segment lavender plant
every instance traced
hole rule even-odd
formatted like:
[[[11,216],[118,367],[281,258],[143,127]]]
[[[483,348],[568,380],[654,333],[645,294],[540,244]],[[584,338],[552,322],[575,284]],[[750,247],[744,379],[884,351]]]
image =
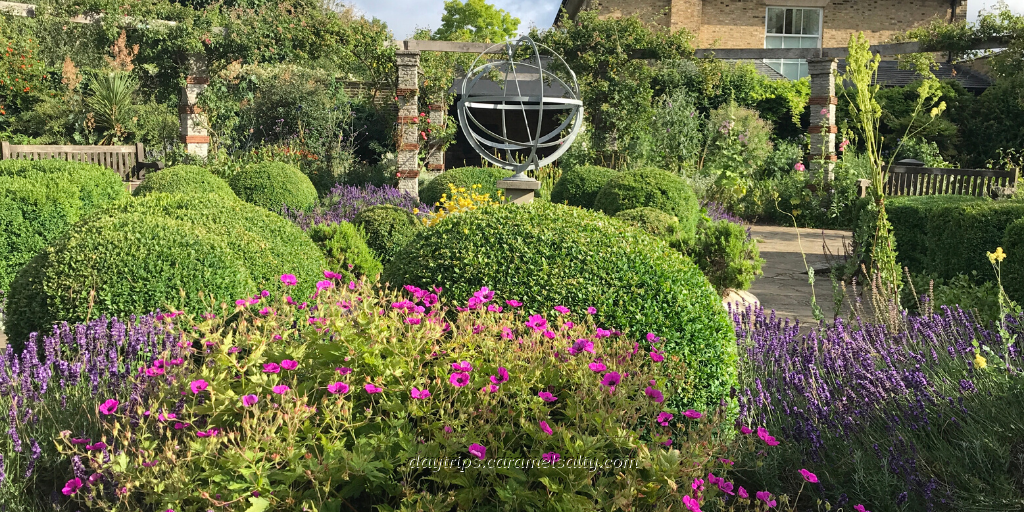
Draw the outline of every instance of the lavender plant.
[[[341,221],[351,222],[357,214],[369,207],[379,205],[392,205],[415,213],[432,211],[432,207],[422,203],[415,197],[388,185],[378,187],[373,185],[354,186],[348,185],[337,185],[309,212],[284,208],[282,214],[306,231],[313,225],[337,223]]]
[[[10,512],[42,510],[41,505],[59,505],[67,500],[60,490],[68,478],[82,463],[59,453],[54,444],[63,431],[77,439],[98,438],[100,425],[92,420],[96,396],[112,396],[128,403],[138,403],[144,396],[131,378],[155,356],[173,350],[178,331],[170,321],[176,315],[158,313],[125,320],[100,318],[84,324],[58,324],[49,335],[32,334],[20,355],[9,344],[0,356],[0,408],[7,421],[0,424],[6,434],[0,438],[0,502]],[[96,457],[107,460],[118,454],[101,443],[89,443],[89,451]]]
[[[1024,326],[1024,315],[1008,315],[1000,326],[984,325],[960,308],[944,308],[940,314],[918,317],[901,314],[898,328],[876,325],[822,324],[801,337],[799,325],[790,325],[759,308],[733,312],[741,357],[740,421],[764,425],[784,440],[779,448],[768,452],[757,468],[743,474],[747,482],[784,491],[796,489],[799,480],[783,478],[793,466],[810,462],[827,468],[813,494],[841,488],[848,499],[876,504],[875,510],[1018,510],[1024,496],[1021,439],[1024,427],[1019,420],[1024,411],[1019,338]]]

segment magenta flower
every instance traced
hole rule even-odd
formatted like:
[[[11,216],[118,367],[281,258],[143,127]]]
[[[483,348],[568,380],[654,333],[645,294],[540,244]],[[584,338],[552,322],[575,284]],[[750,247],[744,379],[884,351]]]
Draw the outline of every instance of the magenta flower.
[[[337,372],[338,371],[341,376],[347,375],[353,372],[353,368],[344,367],[335,368]]]
[[[661,354],[656,351],[651,351],[649,354],[652,361],[655,362],[660,362],[664,361],[665,357]]]
[[[431,396],[430,392],[425,388],[421,390],[414,386],[411,390],[411,397],[414,399],[426,399]]]
[[[509,374],[506,368],[502,367],[498,367],[498,376],[492,375],[491,374],[490,379],[493,384],[501,384],[507,382],[509,379]]]
[[[753,432],[750,428],[744,425],[740,427],[740,432],[745,435],[749,435]]]
[[[349,385],[343,382],[335,382],[327,386],[328,391],[333,394],[344,394],[348,393],[350,389]]]
[[[539,425],[542,431],[546,433],[548,435],[552,435],[553,431],[552,429],[546,421],[541,421],[540,420]]]
[[[459,363],[452,363],[451,368],[457,372],[467,372],[467,373],[472,371],[472,366],[470,362],[466,361],[462,361]]]
[[[83,481],[79,478],[74,478],[66,482],[66,483],[62,490],[63,494],[68,496],[73,495],[80,489],[83,487]]]
[[[662,444],[667,447],[671,446],[673,442],[671,438],[670,438],[663,442]]]
[[[241,397],[241,401],[244,407],[248,407],[252,406],[258,402],[258,396],[253,394],[249,394]]]
[[[569,314],[571,310],[563,306],[559,305],[552,308],[556,311],[562,314]]]
[[[686,507],[689,512],[702,512],[700,507],[699,500],[695,499],[688,495],[683,495],[682,502]]]
[[[772,497],[771,493],[767,491],[758,491],[756,494],[756,498],[766,503],[769,508],[776,506],[777,502],[776,500],[771,499]]]
[[[661,403],[664,401],[664,397],[661,391],[654,388],[648,386],[645,390],[645,394],[652,399],[655,403]]]
[[[647,341],[651,343],[656,343],[660,341],[660,338],[657,336],[652,332],[648,332],[646,336]]]
[[[367,384],[363,386],[365,390],[368,394],[375,394],[383,392],[383,388],[378,387],[373,384]]]
[[[201,380],[195,380],[190,383],[190,388],[193,394],[197,394],[207,389],[209,384],[204,380],[200,379]]]
[[[272,391],[276,394],[282,395],[289,391],[291,389],[286,385],[277,385],[272,388]]]
[[[107,448],[107,447],[106,443],[102,442],[103,441],[88,445],[85,447],[87,450],[94,451],[99,451],[104,449]]]
[[[495,312],[500,313],[504,310],[503,309],[502,307],[496,304],[491,304],[487,306],[487,311],[490,312]]]
[[[483,461],[486,457],[487,448],[484,446],[476,443],[472,443],[468,448],[469,453],[474,456]]]
[[[523,305],[520,301],[514,300],[506,300],[506,304],[511,307],[515,308],[519,307]]]
[[[859,504],[854,506],[854,510],[857,512],[871,512],[867,510],[866,510],[865,506],[861,504]]]
[[[593,362],[588,365],[588,366],[591,371],[596,372],[600,372],[605,371],[606,367],[603,363],[599,362]]]
[[[605,374],[601,383],[604,386],[610,387],[617,386],[621,381],[621,376],[618,372],[612,371]]]
[[[688,409],[690,410],[686,410],[683,414],[688,418],[693,419],[698,419],[702,417],[702,414],[692,409]]]
[[[119,405],[118,401],[114,399],[109,399],[99,406],[99,410],[102,414],[107,415],[113,414],[117,409]]]
[[[282,283],[287,286],[295,286],[297,283],[297,279],[295,275],[291,274],[284,274],[279,277]]]
[[[794,166],[794,170],[799,171],[797,172],[802,172],[806,170],[806,167],[801,162],[797,162]]]
[[[549,392],[541,391],[543,392],[539,392],[537,396],[541,398],[544,401],[549,403],[552,402],[556,401],[558,399],[554,395]]]
[[[770,446],[776,446],[780,443],[776,439],[776,438],[770,435],[767,430],[763,427],[759,427],[757,430],[757,434],[760,439]]]
[[[317,292],[334,287],[334,282],[327,280],[321,280],[316,283]]]
[[[734,462],[729,459],[725,458],[721,458],[718,460],[724,464],[729,465],[731,466],[734,465]]]
[[[657,418],[657,422],[663,426],[668,426],[668,422],[674,418],[673,414],[666,412],[660,412]]]
[[[513,332],[509,327],[505,326],[503,327],[502,328],[502,335],[501,335],[503,339],[512,339],[514,336]]]
[[[449,379],[450,383],[456,387],[463,387],[469,384],[470,378],[469,374],[464,372],[457,372],[451,374]]]
[[[202,438],[214,437],[218,434],[220,430],[215,428],[212,428],[205,431],[197,431],[195,436]]]
[[[265,363],[263,366],[263,373],[279,373],[281,368],[277,363]]]
[[[737,494],[740,498],[744,499],[748,499],[749,495],[747,491],[741,486],[737,489]]]
[[[100,480],[104,476],[100,473],[93,473],[87,480],[89,484],[94,484]]]
[[[700,478],[695,478],[691,484],[691,488],[699,493],[704,491],[704,480]]]
[[[297,369],[298,363],[293,360],[286,359],[280,362],[280,367],[285,370],[293,370]]]
[[[499,387],[495,384],[490,384],[482,387],[480,391],[482,392],[486,392],[495,393],[499,390]]]
[[[545,329],[543,332],[543,336],[549,339],[554,339],[557,335],[552,331]]]
[[[720,479],[717,483],[718,488],[723,492],[730,495],[734,495],[733,488],[734,490],[734,483],[730,482],[726,482],[724,479]]]
[[[603,329],[601,328],[597,328],[595,332],[596,337],[601,338],[608,337],[612,334],[610,330]]]
[[[561,459],[561,455],[555,452],[549,452],[542,454],[542,460],[550,464],[554,464]]]
[[[815,474],[811,472],[806,469],[800,469],[799,472],[806,482],[811,483],[818,483],[819,481]]]
[[[536,331],[540,331],[544,330],[547,325],[547,321],[540,315],[531,315],[528,319],[528,321],[524,324]]]
[[[77,445],[83,444],[87,445],[91,443],[91,439],[85,438],[74,438],[70,440],[70,444]]]
[[[593,315],[597,313],[597,312],[596,308],[592,307],[588,307],[586,310],[589,315]]]

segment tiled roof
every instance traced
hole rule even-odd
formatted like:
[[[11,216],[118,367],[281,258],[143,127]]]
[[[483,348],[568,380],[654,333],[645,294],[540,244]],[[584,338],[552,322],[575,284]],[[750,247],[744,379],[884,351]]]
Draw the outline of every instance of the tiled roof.
[[[954,80],[966,89],[976,93],[982,91],[991,85],[991,80],[985,76],[964,66],[946,63],[938,63],[938,68],[932,71],[939,80]],[[880,61],[876,82],[885,87],[896,87],[908,85],[921,77],[913,70],[899,69],[898,61]],[[845,60],[840,59],[837,70],[841,73],[845,72]]]

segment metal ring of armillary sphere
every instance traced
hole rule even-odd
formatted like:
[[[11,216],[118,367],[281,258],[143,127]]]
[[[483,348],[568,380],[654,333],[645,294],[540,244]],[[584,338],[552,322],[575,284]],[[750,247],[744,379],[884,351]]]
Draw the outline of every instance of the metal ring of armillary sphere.
[[[461,97],[457,109],[461,128],[473,148],[486,160],[496,166],[514,171],[515,175],[509,180],[528,179],[522,172],[531,169],[537,169],[554,161],[567,151],[581,130],[583,118],[583,108],[575,75],[562,58],[548,48],[525,36],[515,40],[491,46],[474,60],[461,86]],[[473,93],[478,82],[495,71],[503,72],[504,76],[501,95]],[[498,110],[501,114],[501,133],[496,133],[483,125],[473,113],[478,110]],[[521,115],[526,128],[527,140],[514,140],[508,136],[508,117]],[[568,73],[567,81],[545,69],[541,57],[540,49],[545,50],[545,54],[557,59]],[[564,120],[552,131],[541,134],[545,112],[565,114]],[[539,95],[522,94],[522,84],[533,80],[519,81],[520,75],[537,77]],[[485,55],[492,53],[501,46],[505,46],[506,60],[495,60],[476,66]],[[545,95],[545,86],[548,82],[551,90],[555,84],[563,91],[560,97]],[[521,49],[528,49],[530,54],[526,61],[514,61]],[[537,111],[536,121],[532,124],[527,117],[527,111]],[[553,152],[542,158],[538,150],[556,148]],[[524,158],[514,158],[522,152],[528,152]]]

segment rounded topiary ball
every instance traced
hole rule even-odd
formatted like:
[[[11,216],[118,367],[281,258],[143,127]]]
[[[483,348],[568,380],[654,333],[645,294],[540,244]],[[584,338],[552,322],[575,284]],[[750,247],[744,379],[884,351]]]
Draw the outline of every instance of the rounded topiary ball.
[[[649,233],[654,236],[665,239],[671,239],[678,236],[680,230],[678,218],[652,207],[644,207],[621,211],[616,214],[615,218]]]
[[[237,196],[245,201],[276,213],[281,211],[285,205],[294,210],[306,210],[312,207],[317,199],[317,192],[309,178],[294,166],[278,162],[266,162],[248,165],[232,176],[230,186]]]
[[[654,207],[678,218],[683,237],[688,239],[693,237],[699,215],[699,203],[691,186],[678,176],[665,171],[653,168],[646,168],[624,172],[610,179],[600,191],[595,199],[594,208],[613,216],[621,211],[644,207]]]
[[[707,409],[717,407],[736,382],[736,348],[733,328],[717,294],[697,267],[687,258],[659,240],[597,212],[536,201],[526,205],[512,204],[456,214],[421,232],[384,268],[383,280],[393,285],[442,286],[450,298],[464,299],[485,285],[495,291],[498,300],[519,299],[527,311],[547,314],[553,306],[564,305],[578,315],[591,306],[597,309],[596,319],[601,326],[629,331],[628,335],[642,341],[649,331],[662,337],[661,349],[680,360],[668,364],[681,364],[680,379],[669,386],[674,392],[673,407]]]
[[[134,190],[134,195],[139,197],[158,192],[176,194],[214,194],[235,199],[235,195],[228,183],[202,167],[190,165],[177,165],[151,173],[147,173],[141,184]]]
[[[59,242],[24,267],[15,280],[8,312],[7,332],[12,342],[22,344],[32,331],[43,330],[57,321],[77,322],[103,314],[124,318],[156,309],[185,309],[191,312],[207,311],[214,308],[210,301],[229,301],[251,294],[257,290],[241,256],[232,251],[227,240],[196,225],[160,215],[131,213],[98,219],[70,232]]]
[[[389,205],[378,205],[366,209],[359,213],[353,220],[353,224],[363,231],[367,244],[374,252],[383,264],[387,265],[393,258],[414,236],[422,227],[420,221],[410,212],[404,209]]]
[[[491,198],[496,197],[497,189],[495,185],[497,181],[511,176],[513,172],[499,168],[464,167],[446,170],[423,186],[419,192],[420,200],[427,205],[436,205],[441,199],[442,195],[451,196],[451,187],[471,189],[474,184],[482,186],[474,192],[481,194],[491,194]]]
[[[321,248],[327,260],[328,268],[350,280],[365,276],[373,280],[382,272],[382,265],[367,244],[359,231],[353,224],[343,221],[333,224],[324,224],[312,226],[308,231],[311,240]]]
[[[552,188],[550,201],[554,203],[587,208],[593,208],[597,195],[607,182],[618,174],[618,171],[603,167],[587,165],[572,168],[564,171],[561,177]]]

